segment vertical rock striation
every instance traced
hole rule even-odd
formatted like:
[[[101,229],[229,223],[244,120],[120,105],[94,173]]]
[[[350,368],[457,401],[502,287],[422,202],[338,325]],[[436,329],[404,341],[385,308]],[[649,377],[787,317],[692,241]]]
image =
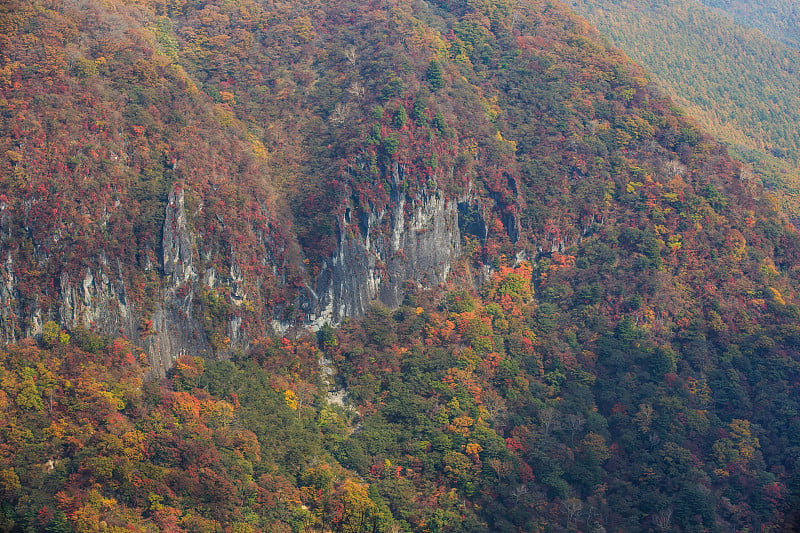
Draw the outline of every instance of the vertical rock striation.
[[[175,188],[169,193],[162,238],[162,270],[164,277],[161,290],[161,296],[156,303],[156,308],[152,318],[153,333],[146,338],[146,347],[151,366],[152,372],[161,376],[171,367],[177,357],[183,354],[210,355],[209,344],[201,324],[194,316],[194,302],[198,289],[198,274],[194,264],[195,260],[195,237],[189,229],[185,207],[184,191],[180,188]]]
[[[429,287],[444,283],[454,261],[460,253],[460,240],[458,203],[447,200],[440,190],[426,191],[410,201],[400,189],[404,171],[403,167],[395,163],[391,174],[390,206],[382,210],[370,209],[362,213],[356,224],[343,215],[339,221],[339,242],[336,250],[317,279],[313,299],[306,306],[312,328],[320,328],[324,323],[337,324],[347,317],[362,315],[372,303],[378,301],[389,307],[397,307],[403,300],[407,283]]]
[[[316,278],[306,282],[304,289],[282,274],[288,267],[285,256],[281,267],[269,254],[275,243],[265,236],[264,246],[268,254],[263,258],[246,257],[232,245],[228,256],[220,258],[219,251],[197,254],[204,245],[201,234],[194,231],[186,210],[184,190],[176,185],[167,196],[160,254],[146,253],[146,261],[133,270],[119,258],[109,258],[102,249],[97,257],[86,259],[78,271],[63,269],[56,279],[54,297],[46,302],[20,299],[18,266],[10,252],[0,264],[0,327],[3,342],[13,342],[23,337],[40,333],[44,321],[55,320],[68,329],[85,328],[110,337],[124,336],[138,344],[148,355],[152,376],[163,376],[182,353],[203,356],[223,355],[233,349],[247,347],[253,335],[262,334],[278,308],[265,303],[261,325],[247,323],[246,313],[257,313],[250,293],[261,285],[250,266],[256,261],[262,263],[261,275],[270,276],[296,295],[305,320],[271,321],[272,330],[288,335],[290,329],[318,328],[327,323],[338,324],[346,318],[361,316],[377,301],[390,308],[400,305],[409,287],[433,287],[444,283],[460,251],[459,207],[467,203],[448,200],[438,188],[424,189],[411,199],[400,188],[405,178],[403,167],[395,163],[390,173],[390,201],[384,208],[362,208],[357,217],[349,214],[357,210],[349,204],[339,220],[337,247]],[[221,301],[227,311],[209,308],[208,295],[217,307]]]

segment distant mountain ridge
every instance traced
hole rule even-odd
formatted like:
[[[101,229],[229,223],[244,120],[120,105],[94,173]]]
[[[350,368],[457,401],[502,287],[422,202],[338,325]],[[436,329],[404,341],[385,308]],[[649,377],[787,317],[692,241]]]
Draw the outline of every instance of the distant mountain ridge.
[[[798,171],[800,136],[800,84],[796,69],[800,61],[800,51],[788,36],[799,27],[797,7],[787,2],[703,2],[692,0],[665,3],[628,1],[624,2],[581,0],[570,3],[577,11],[586,16],[633,58],[647,67],[682,105],[707,128],[733,148],[739,157],[751,164],[796,219],[800,213],[798,194],[800,175]]]
[[[740,24],[759,29],[768,36],[796,48],[800,47],[800,10],[796,3],[786,0],[764,0],[752,1],[730,0],[701,0],[703,4],[722,10],[731,16]]]

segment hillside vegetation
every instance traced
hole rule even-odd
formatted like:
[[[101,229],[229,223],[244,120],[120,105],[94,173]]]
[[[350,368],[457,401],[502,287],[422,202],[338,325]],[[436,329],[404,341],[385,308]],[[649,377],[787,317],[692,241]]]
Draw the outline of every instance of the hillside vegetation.
[[[794,218],[800,213],[798,201],[800,148],[800,98],[800,84],[796,68],[800,61],[800,53],[796,46],[778,40],[796,30],[796,8],[788,2],[703,2],[687,0],[665,4],[654,2],[622,2],[580,0],[569,3],[579,12],[587,17],[633,59],[646,67],[681,105],[708,130],[732,147],[739,157],[751,164],[767,185],[773,190]]]
[[[702,4],[722,10],[734,18],[739,24],[759,29],[766,35],[796,48],[800,47],[800,12],[793,2],[785,0],[759,0],[755,2],[747,2],[739,0],[702,0]]]
[[[797,232],[752,174],[583,19],[549,1],[462,0],[349,2],[245,0],[60,2],[16,0],[0,10],[0,270],[0,328],[7,342],[0,355],[0,529],[12,531],[404,532],[659,531],[791,531],[798,523],[800,424],[800,250]],[[320,289],[338,264],[366,284],[393,283],[398,303],[389,307],[376,298],[332,325],[315,322]],[[422,246],[433,232],[458,253],[437,267],[447,278],[391,267],[436,248]],[[153,358],[153,339],[188,339],[169,362]]]

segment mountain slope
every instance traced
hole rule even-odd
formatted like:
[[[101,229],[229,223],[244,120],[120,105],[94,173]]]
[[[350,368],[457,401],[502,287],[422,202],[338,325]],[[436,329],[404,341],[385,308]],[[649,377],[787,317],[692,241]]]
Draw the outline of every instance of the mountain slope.
[[[3,516],[17,528],[79,528],[88,515],[115,527],[206,529],[384,531],[701,530],[785,527],[797,492],[798,272],[797,232],[745,169],[583,20],[551,2],[240,2],[44,4],[19,1],[3,13],[2,146],[2,327],[8,342],[37,333],[40,345],[12,345],[0,369],[9,410],[3,421],[3,438],[21,445],[2,448]],[[143,433],[144,454],[125,463],[141,475],[88,460],[70,438],[47,447],[53,421],[96,435],[97,454],[115,461],[125,454],[106,433],[115,415]],[[122,366],[137,376],[136,359],[146,360],[150,383],[126,396],[111,386]],[[43,450],[66,467],[53,478],[42,476]],[[71,385],[75,369],[94,361],[96,380]],[[72,399],[89,396],[108,416],[95,419]],[[317,348],[304,336],[308,327],[318,330]],[[344,387],[351,409],[337,405]],[[230,361],[181,358],[185,353]]]
[[[793,3],[782,0],[760,0],[756,2],[744,2],[736,0],[703,0],[705,5],[719,9],[729,14],[740,24],[758,29],[774,39],[781,41],[796,48],[800,46],[800,34],[798,30],[800,19],[800,12]]]
[[[728,16],[697,1],[674,2],[667,6],[656,3],[587,1],[576,1],[569,4],[593,22],[632,58],[651,71],[678,101],[711,132],[732,147],[739,157],[751,164],[770,189],[775,191],[785,208],[793,217],[797,217],[798,161],[798,137],[797,120],[800,116],[800,103],[797,99],[798,83],[794,67],[800,57],[796,48],[781,43],[751,27],[761,18],[758,14],[734,20]],[[726,2],[720,8],[741,14],[735,3]],[[747,4],[759,14],[757,5]],[[784,11],[793,9],[783,5]]]

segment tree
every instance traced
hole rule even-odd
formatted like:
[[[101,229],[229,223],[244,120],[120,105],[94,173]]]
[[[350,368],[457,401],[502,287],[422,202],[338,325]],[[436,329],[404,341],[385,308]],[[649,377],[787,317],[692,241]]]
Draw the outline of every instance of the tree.
[[[585,425],[586,421],[582,415],[578,414],[570,414],[565,417],[566,424],[570,431],[570,438],[571,442],[574,442],[575,435],[582,430]]]
[[[430,85],[433,90],[441,89],[444,85],[443,70],[439,62],[434,59],[429,64],[427,71],[427,78]]]
[[[665,508],[655,514],[652,518],[653,522],[660,530],[665,531],[670,530],[673,510],[670,508]]]
[[[581,500],[577,498],[570,498],[561,503],[564,510],[567,518],[567,522],[568,526],[576,521],[580,515],[583,508],[583,504]]]

